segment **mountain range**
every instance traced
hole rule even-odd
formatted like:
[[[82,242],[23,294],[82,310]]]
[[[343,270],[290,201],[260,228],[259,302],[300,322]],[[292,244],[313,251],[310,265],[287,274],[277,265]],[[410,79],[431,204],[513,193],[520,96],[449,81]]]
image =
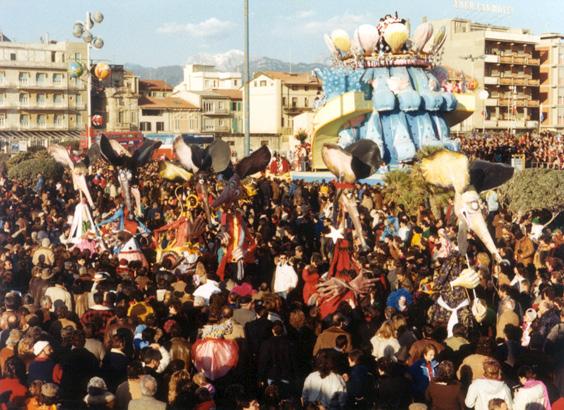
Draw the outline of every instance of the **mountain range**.
[[[125,68],[141,78],[142,79],[154,79],[163,80],[172,86],[179,84],[183,79],[183,66],[179,65],[175,65],[158,67],[148,67],[136,64],[125,63]],[[218,71],[243,72],[243,54],[238,50],[232,50],[220,55],[210,55],[204,54],[190,58],[187,63],[193,63],[214,65]],[[276,59],[267,57],[262,57],[251,61],[250,66],[251,74],[261,71],[311,72],[314,68],[325,66],[323,63],[290,63]]]

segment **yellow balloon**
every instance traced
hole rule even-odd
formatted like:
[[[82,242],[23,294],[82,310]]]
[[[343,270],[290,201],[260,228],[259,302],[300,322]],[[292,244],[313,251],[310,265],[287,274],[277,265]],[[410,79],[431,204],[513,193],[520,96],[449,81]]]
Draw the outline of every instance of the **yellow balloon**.
[[[348,52],[351,47],[351,41],[349,36],[346,31],[341,29],[336,29],[331,34],[331,39],[336,47],[339,51]]]
[[[392,53],[398,53],[401,49],[407,40],[409,36],[409,31],[406,25],[402,23],[391,23],[386,29],[384,33],[384,38],[388,45],[390,46]]]

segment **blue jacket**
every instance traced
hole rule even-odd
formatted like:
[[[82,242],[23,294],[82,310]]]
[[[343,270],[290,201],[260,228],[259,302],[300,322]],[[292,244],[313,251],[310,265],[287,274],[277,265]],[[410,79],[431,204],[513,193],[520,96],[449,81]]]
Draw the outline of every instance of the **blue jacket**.
[[[435,360],[431,361],[431,366],[432,372],[431,377],[429,377],[429,370],[424,359],[420,359],[413,364],[409,369],[409,373],[411,374],[413,380],[412,387],[415,393],[424,394],[430,382],[429,378],[433,378],[434,378],[436,373],[436,369],[439,363]]]

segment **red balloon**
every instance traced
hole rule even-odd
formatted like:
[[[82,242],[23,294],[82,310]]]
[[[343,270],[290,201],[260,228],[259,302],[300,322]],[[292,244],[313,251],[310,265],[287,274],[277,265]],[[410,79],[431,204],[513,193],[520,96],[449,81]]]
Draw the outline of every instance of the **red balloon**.
[[[102,115],[97,114],[92,116],[92,125],[98,127],[99,127],[103,126],[104,122]]]

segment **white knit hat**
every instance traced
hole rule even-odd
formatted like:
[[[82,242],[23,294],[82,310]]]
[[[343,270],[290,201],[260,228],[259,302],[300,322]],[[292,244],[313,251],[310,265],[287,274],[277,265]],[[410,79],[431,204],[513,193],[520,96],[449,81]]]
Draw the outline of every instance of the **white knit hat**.
[[[35,356],[37,356],[42,353],[42,352],[46,347],[50,345],[48,341],[39,341],[35,343],[33,347],[33,352]]]

